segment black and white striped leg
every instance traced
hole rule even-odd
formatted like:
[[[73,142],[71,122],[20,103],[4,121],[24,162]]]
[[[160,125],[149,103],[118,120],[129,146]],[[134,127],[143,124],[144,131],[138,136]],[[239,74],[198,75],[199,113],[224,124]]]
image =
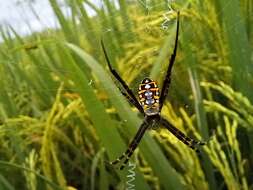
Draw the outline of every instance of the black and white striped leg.
[[[126,91],[127,93],[127,94],[124,92],[119,88],[122,94],[130,100],[131,100],[130,102],[142,113],[144,114],[144,111],[142,107],[139,103],[139,102],[134,95],[134,93],[132,91],[125,82],[116,71],[117,70],[113,69],[108,56],[104,45],[103,40],[101,40],[101,44],[104,55],[105,55],[106,61],[110,71],[113,75],[120,83]]]
[[[161,118],[160,123],[165,127],[174,135],[181,141],[188,146],[197,152],[199,152],[199,149],[197,147],[200,145],[205,145],[206,143],[207,142],[198,141],[189,137],[188,138],[185,134],[175,127],[165,119],[163,118]]]
[[[145,119],[144,121],[141,125],[135,136],[129,145],[128,148],[125,153],[124,153],[118,158],[114,161],[111,162],[112,165],[115,165],[119,163],[123,160],[124,160],[120,167],[120,171],[121,170],[125,167],[133,153],[140,142],[144,134],[148,127],[148,124]]]
[[[175,61],[177,50],[178,39],[179,33],[179,11],[177,14],[178,18],[177,19],[177,24],[176,35],[174,48],[173,53],[170,58],[169,65],[165,78],[163,82],[163,84],[162,88],[159,103],[160,101],[160,110],[161,110],[165,99],[168,93],[169,85],[170,87],[171,75],[172,68],[173,66]]]

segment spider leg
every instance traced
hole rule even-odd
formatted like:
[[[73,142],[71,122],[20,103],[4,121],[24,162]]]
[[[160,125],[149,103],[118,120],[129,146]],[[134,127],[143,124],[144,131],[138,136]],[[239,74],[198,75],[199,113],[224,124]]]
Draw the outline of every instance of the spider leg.
[[[178,39],[179,33],[179,12],[177,12],[177,22],[176,35],[174,48],[173,53],[170,58],[168,69],[166,74],[165,79],[164,79],[162,88],[159,103],[160,101],[160,110],[161,110],[165,99],[168,93],[169,85],[170,87],[171,78],[171,74],[172,68],[174,64],[176,56],[177,50]]]
[[[119,87],[120,92],[121,90],[122,95],[123,95],[135,106],[140,112],[144,114],[144,111],[142,107],[139,103],[139,102],[134,95],[132,91],[125,82],[119,75],[116,70],[112,68],[110,61],[108,56],[104,45],[103,40],[101,40],[101,44],[104,55],[105,55],[106,61],[108,65],[110,71],[113,75],[120,83],[126,91],[128,93],[123,92]]]
[[[206,143],[207,142],[198,141],[189,137],[188,138],[185,134],[175,127],[169,122],[166,119],[162,118],[161,117],[160,122],[164,127],[165,127],[174,135],[181,141],[188,146],[197,152],[199,152],[199,150],[197,148],[198,145],[205,145]]]
[[[135,136],[129,145],[127,150],[119,157],[115,160],[110,163],[113,165],[115,165],[122,161],[124,159],[125,159],[123,163],[121,164],[120,169],[121,170],[123,169],[128,162],[134,151],[137,147],[145,132],[149,126],[145,119],[144,121],[141,125]]]

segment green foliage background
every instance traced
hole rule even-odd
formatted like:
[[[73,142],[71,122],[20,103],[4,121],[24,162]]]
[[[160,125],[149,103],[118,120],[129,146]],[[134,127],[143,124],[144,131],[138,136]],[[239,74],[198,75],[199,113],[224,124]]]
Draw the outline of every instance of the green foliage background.
[[[0,189],[8,190],[19,189],[126,189],[128,170],[120,171],[107,164],[122,153],[137,130],[143,118],[138,113],[121,95],[108,71],[100,45],[100,38],[104,39],[110,59],[116,69],[133,90],[137,92],[138,83],[146,76],[150,76],[161,84],[174,43],[175,33],[176,10],[180,10],[180,23],[179,46],[168,99],[162,111],[162,115],[186,134],[200,140],[208,140],[208,144],[202,148],[200,156],[180,142],[166,130],[149,131],[142,140],[131,161],[136,164],[134,181],[135,189],[252,189],[253,185],[253,95],[252,84],[253,58],[252,54],[253,34],[253,4],[251,0],[177,0],[173,1],[161,0],[115,1],[103,0],[103,7],[98,7],[90,0],[71,0],[65,1],[70,8],[70,16],[65,16],[56,0],[48,0],[60,24],[60,29],[48,30],[22,38],[12,27],[0,30],[3,41],[0,50],[0,83],[1,89],[0,102]],[[90,17],[84,4],[96,12],[96,16]]]

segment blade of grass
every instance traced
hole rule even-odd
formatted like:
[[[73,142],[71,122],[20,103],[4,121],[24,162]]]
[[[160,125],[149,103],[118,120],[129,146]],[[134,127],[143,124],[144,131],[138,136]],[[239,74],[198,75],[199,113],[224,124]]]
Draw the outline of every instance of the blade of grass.
[[[89,43],[92,50],[97,57],[99,53],[97,49],[95,48],[98,43],[99,43],[97,39],[97,31],[95,27],[94,28],[94,23],[92,19],[92,18],[89,17],[85,8],[83,5],[83,1],[82,0],[78,0],[76,1],[72,1],[72,4],[75,4],[76,2],[76,5],[80,11],[81,16],[80,21],[81,19],[82,28],[86,35],[86,37]]]
[[[0,189],[9,190],[15,190],[15,189],[9,182],[5,177],[0,174]]]
[[[78,44],[78,40],[76,36],[73,32],[71,27],[68,22],[59,6],[56,0],[49,0],[50,3],[52,8],[53,8],[53,10],[57,17],[62,28],[64,34],[67,40],[75,43]]]
[[[107,174],[106,168],[104,162],[105,164],[104,159],[104,152],[102,158],[101,156],[100,166],[99,166],[101,174],[100,184],[99,185],[100,189],[109,189],[108,172]]]
[[[7,116],[13,116],[17,114],[17,109],[16,111],[14,104],[13,106],[13,101],[11,101],[11,97],[8,95],[8,91],[5,88],[4,80],[5,81],[2,77],[1,77],[0,81],[0,85],[2,89],[1,90],[0,101],[0,105],[2,105],[1,108],[2,109],[1,113],[5,113],[1,116],[4,118]],[[5,75],[0,74],[2,75],[0,76],[4,76]]]
[[[220,5],[221,12],[223,16],[223,21],[225,25],[225,36],[228,41],[229,57],[229,61],[233,70],[233,80],[235,87],[241,91],[248,96],[251,101],[253,101],[253,97],[252,84],[250,81],[252,80],[252,76],[253,68],[251,58],[250,47],[247,34],[246,29],[245,19],[241,16],[240,2],[237,0],[232,0],[228,1],[219,1]]]
[[[105,108],[103,104],[97,99],[95,94],[92,88],[89,84],[89,80],[86,77],[84,73],[78,66],[74,61],[74,60],[71,56],[71,52],[63,46],[60,47],[62,53],[61,55],[63,63],[67,69],[67,70],[71,72],[70,76],[76,86],[76,90],[80,95],[84,103],[94,125],[101,140],[102,144],[105,148],[108,153],[111,160],[115,159],[118,155],[118,153],[122,151],[124,146],[122,145],[124,144],[117,131],[115,123],[111,119],[109,115],[105,112]],[[149,189],[143,177],[137,179],[136,182],[138,184],[138,188],[143,189]],[[123,173],[118,172],[122,180],[123,180],[126,175],[126,171],[121,172]],[[105,78],[102,80],[106,80]]]
[[[4,166],[17,168],[22,170],[26,170],[25,171],[34,173],[36,176],[44,181],[54,189],[57,190],[65,190],[53,182],[48,179],[47,178],[36,171],[30,169],[13,163],[0,160],[0,165]]]
[[[125,34],[125,36],[124,37],[129,40],[132,41],[135,37],[132,32],[132,27],[131,22],[128,21],[130,20],[127,10],[127,2],[124,0],[119,0],[118,3],[119,1],[120,11],[121,17],[123,21],[124,30],[123,35]]]
[[[9,69],[14,71],[13,72],[15,76],[16,83],[17,85],[24,81],[35,90],[36,91],[34,91],[41,101],[42,99],[45,104],[46,104],[50,103],[47,101],[50,99],[46,98],[49,96],[45,95],[49,92],[45,92],[41,93],[41,87],[38,82],[36,76],[34,79],[31,75],[33,74],[37,76],[37,73],[30,73],[25,69],[24,69],[22,64],[24,61],[28,61],[26,59],[27,54],[22,52],[17,56],[18,58],[16,59],[14,52],[12,52],[11,61],[13,58],[15,62],[8,63],[8,65],[7,66],[11,68]],[[11,27],[10,26],[11,31],[15,34],[14,35],[17,39],[17,44],[15,45],[23,45],[25,44],[24,41],[20,35]],[[16,63],[15,65],[13,64]]]
[[[122,51],[122,47],[123,41],[122,37],[123,37],[121,33],[120,34],[119,23],[117,19],[116,20],[118,12],[115,6],[115,2],[111,2],[108,0],[104,0],[104,1],[106,8],[106,9],[108,13],[108,17],[106,14],[107,20],[107,21],[109,25],[112,29],[113,38],[116,44],[117,48],[121,55]]]
[[[94,157],[92,161],[91,170],[91,190],[95,190],[97,186],[96,183],[97,185],[96,180],[97,175],[96,173],[97,171],[95,170],[99,167],[101,170],[101,165],[99,164],[102,159],[104,153],[104,149],[102,148]],[[107,189],[109,188],[105,188],[106,186],[103,187],[106,189]],[[102,177],[101,175],[100,177]]]
[[[205,139],[208,139],[208,127],[206,115],[205,110],[203,104],[202,94],[200,88],[200,82],[198,77],[198,73],[196,68],[197,66],[196,58],[194,57],[194,53],[191,49],[190,45],[188,43],[184,43],[183,50],[185,52],[185,56],[188,59],[183,61],[188,69],[188,71],[193,95],[195,111],[196,113],[197,126],[202,135]],[[212,165],[209,158],[207,157],[209,156],[204,153],[203,154],[203,167],[207,178],[209,182],[209,185],[210,189],[217,189],[216,182],[214,174]],[[185,24],[184,25],[184,30],[182,35],[182,41],[188,41],[184,39],[190,39],[191,34],[189,33],[191,27],[189,23]]]

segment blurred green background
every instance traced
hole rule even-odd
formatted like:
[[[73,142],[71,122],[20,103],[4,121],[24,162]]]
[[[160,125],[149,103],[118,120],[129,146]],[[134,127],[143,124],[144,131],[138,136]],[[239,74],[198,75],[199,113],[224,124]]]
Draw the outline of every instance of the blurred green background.
[[[0,190],[24,189],[31,190],[57,189],[61,190],[128,189],[165,189],[172,190],[177,189],[226,190],[253,189],[253,79],[252,75],[253,65],[252,47],[253,43],[253,0],[138,0],[134,1],[120,0],[101,0],[102,7],[88,0],[64,0],[70,11],[67,17],[63,12],[58,1],[48,0],[60,24],[60,29],[49,29],[26,36],[20,36],[18,31],[10,26],[8,30],[0,29],[0,35],[3,40],[0,45],[0,182]],[[196,139],[209,141],[202,149],[200,155],[187,147],[165,129],[153,130],[148,131],[132,157],[131,162],[135,167],[127,166],[123,172],[107,164],[118,157],[126,148],[129,142],[135,134],[143,118],[121,95],[115,84],[118,84],[109,73],[99,41],[104,38],[106,48],[113,66],[136,94],[139,82],[148,75],[161,85],[173,48],[175,36],[175,27],[178,9],[180,13],[180,26],[178,51],[172,77],[169,95],[162,111],[162,115],[186,134]],[[95,16],[89,16],[87,6],[95,12]]]

